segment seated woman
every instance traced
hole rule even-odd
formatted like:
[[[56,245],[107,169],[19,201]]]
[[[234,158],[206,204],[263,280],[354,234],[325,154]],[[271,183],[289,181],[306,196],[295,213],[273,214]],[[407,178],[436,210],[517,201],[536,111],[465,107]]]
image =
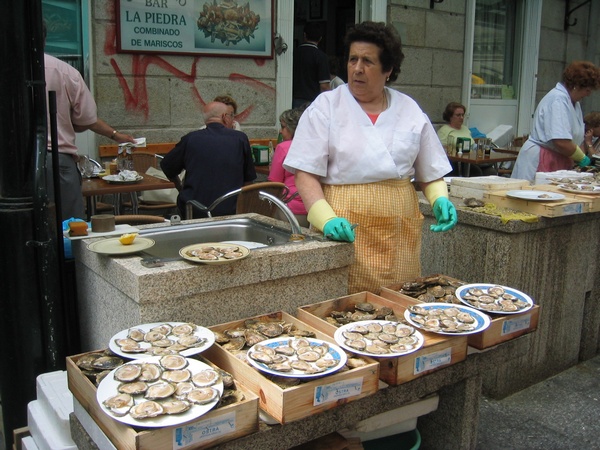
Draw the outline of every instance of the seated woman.
[[[455,147],[456,145],[457,138],[467,138],[471,140],[471,149],[473,146],[474,142],[470,131],[468,127],[464,125],[464,120],[466,109],[465,105],[455,102],[450,102],[446,107],[442,116],[444,121],[448,123],[444,125],[436,132],[444,148]],[[481,169],[476,165],[472,164],[470,168],[469,173],[476,176],[482,175]],[[453,169],[452,175],[457,175],[456,163],[451,162]]]
[[[283,168],[283,162],[287,155],[300,118],[304,109],[299,108],[284,111],[280,116],[281,133],[283,138],[282,142],[278,144],[274,152],[269,175],[268,180],[274,182],[282,182],[288,187],[290,196],[298,192],[295,183],[294,174],[288,171]],[[297,194],[287,205],[296,217],[300,225],[307,228],[309,225],[307,218],[307,211],[302,200]]]
[[[582,147],[587,156],[591,158],[593,156],[600,157],[600,112],[595,111],[589,113],[584,116],[585,133]]]

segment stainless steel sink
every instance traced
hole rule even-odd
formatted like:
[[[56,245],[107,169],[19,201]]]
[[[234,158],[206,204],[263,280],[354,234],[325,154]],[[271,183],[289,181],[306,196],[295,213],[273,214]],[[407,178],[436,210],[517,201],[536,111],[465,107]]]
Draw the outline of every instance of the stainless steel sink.
[[[240,218],[173,226],[139,231],[141,236],[155,240],[155,245],[143,252],[147,256],[162,258],[169,258],[178,257],[180,248],[193,244],[209,242],[237,241],[243,243],[253,243],[249,247],[254,248],[285,244],[290,243],[291,232],[283,228],[278,228],[250,218]]]

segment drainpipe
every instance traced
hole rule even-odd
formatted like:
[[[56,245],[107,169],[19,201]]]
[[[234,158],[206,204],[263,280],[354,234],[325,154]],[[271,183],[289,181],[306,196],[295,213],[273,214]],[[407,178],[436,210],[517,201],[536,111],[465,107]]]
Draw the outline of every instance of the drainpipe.
[[[4,38],[0,42],[0,138],[0,263],[0,340],[0,392],[6,448],[12,448],[12,430],[27,425],[27,404],[36,398],[36,375],[64,367],[64,326],[60,292],[60,277],[55,213],[49,209],[44,167],[46,154],[46,114],[44,77],[41,0],[22,0],[4,3],[0,17],[0,26],[4,31]]]

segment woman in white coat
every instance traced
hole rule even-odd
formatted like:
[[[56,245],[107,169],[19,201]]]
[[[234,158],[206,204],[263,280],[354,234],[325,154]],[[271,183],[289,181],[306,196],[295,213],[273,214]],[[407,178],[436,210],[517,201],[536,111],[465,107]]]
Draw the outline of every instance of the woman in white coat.
[[[593,90],[600,88],[600,69],[590,62],[584,61],[574,61],[563,71],[562,80],[553,89],[544,96],[535,110],[532,130],[528,139],[521,149],[511,175],[512,178],[527,180],[533,183],[536,172],[551,172],[559,170],[567,170],[573,168],[575,164],[582,167],[588,166],[592,163],[579,146],[584,140],[584,125],[580,101],[591,94]]]
[[[385,86],[397,79],[403,57],[400,39],[393,27],[384,23],[364,22],[349,30],[346,36],[348,83],[332,91],[320,94],[302,116],[284,166],[287,170],[295,172],[296,184],[308,211],[308,221],[332,240],[355,242],[355,261],[350,270],[349,293],[366,290],[376,292],[384,285],[408,280],[420,275],[421,230],[423,219],[411,178],[420,184],[433,209],[437,224],[431,226],[432,231],[445,231],[454,227],[457,221],[456,209],[448,199],[447,187],[442,177],[452,169],[431,122],[413,99]],[[360,225],[354,231],[351,222]]]

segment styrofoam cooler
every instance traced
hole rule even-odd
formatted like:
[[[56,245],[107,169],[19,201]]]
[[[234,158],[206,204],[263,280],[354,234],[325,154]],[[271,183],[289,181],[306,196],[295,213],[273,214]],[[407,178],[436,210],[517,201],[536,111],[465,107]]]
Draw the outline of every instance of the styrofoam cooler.
[[[21,449],[24,450],[39,450],[39,448],[36,444],[35,441],[32,436],[25,436],[21,441]]]
[[[439,396],[435,395],[404,406],[366,419],[355,424],[350,428],[338,431],[344,438],[359,437],[363,442],[394,435],[416,429],[418,417],[429,413],[437,409],[439,401]]]
[[[70,436],[69,414],[73,411],[73,398],[67,386],[67,371],[57,371],[39,375],[36,380],[36,387],[37,399],[28,404],[28,425],[32,437],[40,450],[77,449]]]

